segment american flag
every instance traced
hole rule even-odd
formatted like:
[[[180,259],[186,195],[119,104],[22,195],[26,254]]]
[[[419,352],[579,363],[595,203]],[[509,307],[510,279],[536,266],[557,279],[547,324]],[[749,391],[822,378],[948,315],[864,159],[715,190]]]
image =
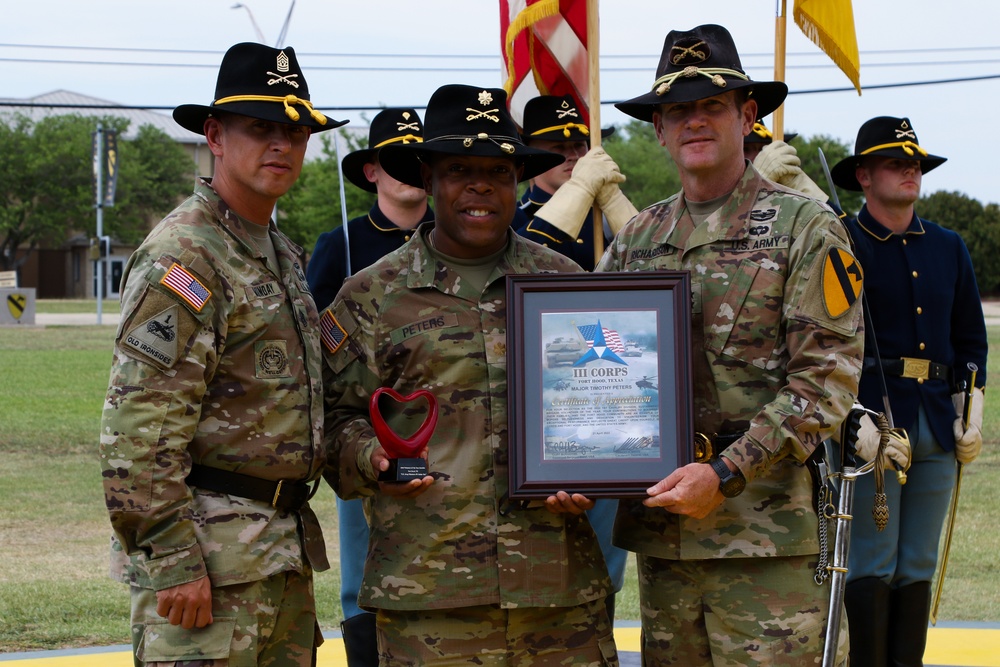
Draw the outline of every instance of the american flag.
[[[505,77],[511,115],[520,126],[523,122],[523,108],[527,101],[539,95],[572,95],[584,117],[583,124],[588,122],[587,107],[589,91],[586,0],[500,0],[500,35]]]
[[[179,264],[174,263],[161,280],[162,284],[180,296],[199,312],[212,294],[200,281]]]
[[[616,353],[625,353],[625,348],[623,342],[617,331],[603,327],[600,328],[604,335],[606,346]],[[588,343],[588,348],[592,348],[597,334],[597,324],[592,324],[577,327],[581,334]]]
[[[336,352],[347,337],[346,332],[340,325],[332,314],[330,310],[325,310],[321,317],[321,339],[331,354]]]

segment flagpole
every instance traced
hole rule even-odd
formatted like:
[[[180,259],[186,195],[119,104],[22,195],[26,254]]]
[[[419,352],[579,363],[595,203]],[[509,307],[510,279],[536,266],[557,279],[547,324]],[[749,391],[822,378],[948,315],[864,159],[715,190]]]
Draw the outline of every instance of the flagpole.
[[[785,81],[786,25],[786,0],[777,0],[775,28],[775,46],[774,79],[778,81]],[[772,131],[775,140],[784,140],[783,119],[783,103],[773,112]]]
[[[600,92],[599,49],[599,21],[598,0],[587,0],[587,42],[588,64],[588,104],[591,148],[599,148],[601,144]],[[599,206],[595,202],[592,214],[593,221],[594,261],[596,266],[604,252],[604,233],[603,216]]]

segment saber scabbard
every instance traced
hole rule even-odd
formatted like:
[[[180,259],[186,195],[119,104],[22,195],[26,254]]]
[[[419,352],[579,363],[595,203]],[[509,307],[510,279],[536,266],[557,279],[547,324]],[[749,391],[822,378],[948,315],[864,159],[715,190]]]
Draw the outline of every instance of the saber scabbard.
[[[831,587],[827,629],[824,644],[822,667],[835,667],[841,623],[841,612],[844,602],[850,544],[851,523],[853,519],[854,491],[855,480],[859,477],[875,470],[875,460],[881,457],[881,450],[878,457],[858,468],[845,464],[839,474],[840,482],[840,490],[836,513],[833,517],[821,517],[821,520],[831,518],[836,520],[835,538],[832,562],[829,567]]]
[[[941,559],[941,565],[934,592],[930,615],[930,621],[932,625],[936,625],[950,551],[957,512],[960,492],[963,475],[963,466],[962,462],[956,462],[956,482],[949,509],[945,538]],[[971,413],[973,395],[978,367],[975,363],[969,362],[967,366],[969,373],[969,378],[966,384],[962,387],[965,393],[965,398],[962,417],[964,429],[968,429]]]

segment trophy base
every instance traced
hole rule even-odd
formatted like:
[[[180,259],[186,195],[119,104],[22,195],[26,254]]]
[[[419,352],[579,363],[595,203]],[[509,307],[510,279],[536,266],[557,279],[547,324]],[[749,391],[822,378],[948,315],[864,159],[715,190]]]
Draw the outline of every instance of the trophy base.
[[[377,481],[391,483],[405,483],[415,479],[421,479],[428,475],[427,461],[422,458],[398,458],[400,459],[389,459],[390,466],[388,470],[380,472]]]

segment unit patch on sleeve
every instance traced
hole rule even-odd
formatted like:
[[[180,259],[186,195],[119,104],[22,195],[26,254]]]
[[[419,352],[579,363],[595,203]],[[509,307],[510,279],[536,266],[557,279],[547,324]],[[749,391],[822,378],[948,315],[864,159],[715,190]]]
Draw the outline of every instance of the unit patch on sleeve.
[[[178,340],[181,333],[178,329],[178,314],[179,306],[174,304],[143,321],[126,333],[121,341],[121,345],[131,349],[152,361],[158,366],[168,369],[173,367],[177,360],[178,352]]]
[[[195,312],[200,312],[211,296],[211,292],[192,274],[179,264],[174,263],[160,281],[163,285],[178,295],[194,308]]]
[[[322,313],[320,320],[321,328],[321,338],[324,345],[331,354],[335,353],[347,339],[347,333],[334,316],[330,308]]]
[[[823,296],[824,306],[829,317],[836,319],[847,313],[860,296],[863,283],[863,273],[860,264],[847,250],[835,247],[830,249],[824,262],[823,275]]]

